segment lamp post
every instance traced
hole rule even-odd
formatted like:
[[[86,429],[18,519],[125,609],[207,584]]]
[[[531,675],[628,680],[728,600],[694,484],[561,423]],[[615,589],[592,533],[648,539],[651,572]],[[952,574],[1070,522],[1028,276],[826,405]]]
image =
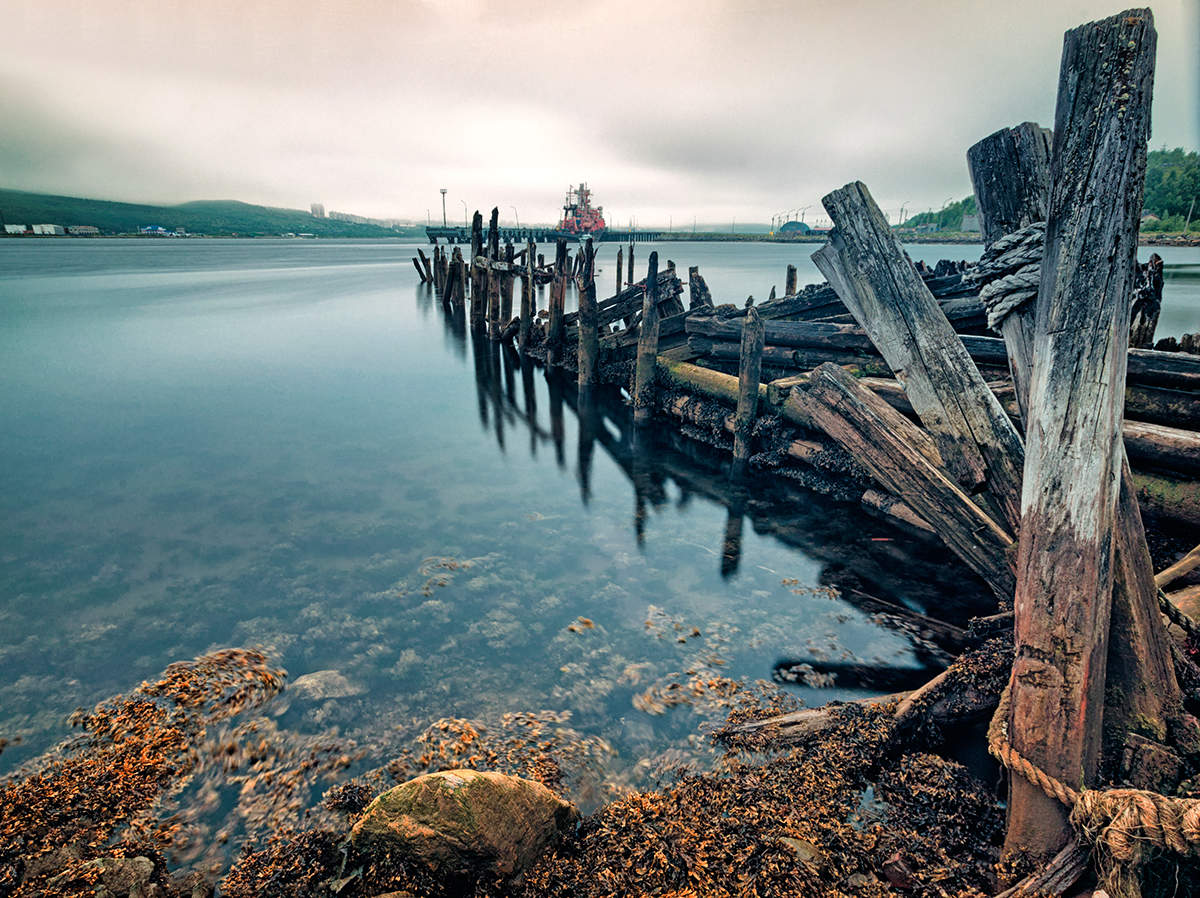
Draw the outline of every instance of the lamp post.
[[[460,200],[460,202],[463,206],[464,210],[464,227],[469,227],[468,213],[468,209],[467,205],[464,200]]]
[[[516,222],[516,226],[518,230],[520,229],[519,216],[517,210],[515,206],[509,206],[513,211]]]
[[[440,192],[442,197],[443,213],[443,227],[447,227],[446,208],[446,203],[445,196],[446,198],[447,188],[440,188]]]

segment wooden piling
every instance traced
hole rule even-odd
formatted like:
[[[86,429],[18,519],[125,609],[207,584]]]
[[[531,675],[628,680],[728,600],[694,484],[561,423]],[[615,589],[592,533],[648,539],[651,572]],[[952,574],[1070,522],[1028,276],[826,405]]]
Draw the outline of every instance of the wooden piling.
[[[1055,122],[1045,253],[1037,305],[1015,607],[1015,643],[1009,735],[1013,747],[1049,775],[1075,789],[1093,784],[1099,763],[1113,573],[1113,531],[1120,480],[1121,396],[1125,382],[1129,315],[1149,126],[1156,35],[1150,10],[1133,10],[1068,31],[1065,37]],[[1072,834],[1065,808],[1019,775],[1012,776],[1005,850],[1044,860],[1065,845]]]
[[[418,253],[424,273],[423,277],[426,282],[433,284],[434,278],[430,260],[420,248],[418,248]]]
[[[534,278],[533,274],[534,246],[531,240],[526,249],[526,273],[521,282],[520,319],[518,334],[518,349],[523,355],[528,347],[533,315],[534,295]]]
[[[486,320],[486,287],[487,271],[483,258],[484,248],[481,212],[477,211],[473,215],[471,238],[471,257],[469,261],[471,272],[471,307],[470,320],[471,328],[477,331],[484,328]]]
[[[689,271],[689,310],[694,310],[700,308],[713,308],[713,302],[711,293],[704,279],[700,274],[698,266],[690,266]]]
[[[547,364],[551,366],[561,366],[563,357],[565,295],[568,265],[566,238],[558,238],[556,246],[556,255],[549,304],[549,315],[547,331]]]
[[[580,390],[586,390],[597,382],[599,346],[598,317],[595,277],[595,244],[589,238],[581,249],[581,271],[578,281],[579,300],[578,383]]]
[[[513,320],[514,278],[512,269],[514,262],[514,245],[510,242],[506,242],[505,249],[505,260],[508,266],[508,270],[501,273],[501,301],[500,324],[503,329]]]
[[[616,263],[616,269],[615,290],[614,295],[620,293],[622,289],[623,261],[623,248],[618,247]]]
[[[795,265],[789,264],[786,269],[785,288],[785,296],[792,296],[796,294],[797,290],[797,269]]]
[[[499,340],[501,327],[500,318],[501,307],[500,284],[500,273],[492,264],[500,260],[499,231],[499,216],[498,207],[494,207],[491,213],[487,241],[487,257],[486,290],[488,326],[489,337],[493,340]]]
[[[634,244],[632,238],[629,245],[629,249],[627,263],[627,275],[626,282],[629,286],[635,284],[634,273]]]
[[[764,326],[757,309],[751,308],[747,314],[742,336],[739,366],[739,390],[735,423],[733,455],[735,473],[740,473],[744,468],[750,456],[752,428],[757,418],[762,355],[764,340]]]
[[[658,302],[658,252],[651,252],[649,258],[636,358],[633,398],[635,424],[642,425],[649,423],[653,416],[659,327]],[[632,265],[632,243],[630,261]]]
[[[1049,182],[1051,132],[1030,121],[1016,127],[998,131],[972,146],[968,151],[968,163],[976,196],[985,243],[989,246],[1004,235],[1045,219]],[[1009,353],[1010,369],[1016,391],[1018,406],[1024,421],[1033,361],[1034,303],[1030,302],[1015,309],[1001,321],[1000,326]]]
[[[412,262],[418,274],[422,284],[426,283],[426,276],[417,257],[412,257]]]

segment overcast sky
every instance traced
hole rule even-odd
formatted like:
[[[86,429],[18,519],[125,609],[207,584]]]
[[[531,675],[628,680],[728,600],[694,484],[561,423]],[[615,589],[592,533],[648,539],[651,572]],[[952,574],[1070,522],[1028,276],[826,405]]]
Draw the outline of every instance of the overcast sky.
[[[568,183],[588,179],[611,224],[657,225],[769,220],[773,213],[808,206],[807,221],[821,216],[820,196],[853,179],[863,179],[886,212],[934,208],[971,192],[964,154],[970,144],[1000,127],[1028,120],[1051,125],[1064,30],[1119,11],[1110,0],[804,0],[748,2],[689,0],[536,4],[477,0],[154,0],[0,0],[0,186],[120,200],[162,202],[225,198],[302,208],[317,200],[334,209],[381,217],[441,218],[439,187],[444,187],[450,220],[463,221],[463,203],[529,222],[553,220]],[[1164,0],[1153,5],[1159,35],[1152,145],[1200,146],[1200,0]]]

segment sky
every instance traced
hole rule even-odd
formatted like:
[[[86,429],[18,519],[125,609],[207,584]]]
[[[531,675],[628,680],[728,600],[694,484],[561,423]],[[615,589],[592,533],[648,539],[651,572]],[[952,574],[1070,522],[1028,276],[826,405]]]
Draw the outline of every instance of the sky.
[[[498,205],[504,223],[555,221],[568,184],[587,180],[611,225],[657,226],[769,221],[776,214],[798,210],[810,224],[821,220],[820,197],[852,180],[863,180],[889,217],[944,205],[970,194],[967,147],[999,128],[1030,120],[1051,126],[1064,30],[1121,10],[1095,0],[754,0],[655,0],[543,4],[502,0],[46,0],[0,0],[0,187],[139,202],[233,199],[300,209],[319,201],[329,209],[385,218],[440,219],[443,186],[449,221]],[[1162,0],[1153,6],[1159,38],[1151,145],[1200,149],[1200,0]]]

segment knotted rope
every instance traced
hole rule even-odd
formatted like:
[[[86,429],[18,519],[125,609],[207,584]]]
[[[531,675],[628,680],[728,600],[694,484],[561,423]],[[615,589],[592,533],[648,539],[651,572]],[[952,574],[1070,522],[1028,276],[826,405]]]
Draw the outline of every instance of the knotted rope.
[[[1043,254],[1046,222],[1038,222],[1001,237],[988,247],[980,261],[968,275],[971,280],[982,285],[980,299],[985,308],[989,328],[998,332],[1003,319],[1037,296]]]
[[[1200,857],[1200,800],[1175,798],[1144,790],[1131,789],[1077,790],[1048,774],[1018,751],[1008,740],[1008,722],[1010,718],[1013,680],[1010,676],[988,730],[988,751],[1003,765],[1070,810],[1070,824],[1095,851],[1102,883],[1112,897],[1140,895],[1137,884],[1137,870],[1148,850],[1169,850],[1184,856]]]

